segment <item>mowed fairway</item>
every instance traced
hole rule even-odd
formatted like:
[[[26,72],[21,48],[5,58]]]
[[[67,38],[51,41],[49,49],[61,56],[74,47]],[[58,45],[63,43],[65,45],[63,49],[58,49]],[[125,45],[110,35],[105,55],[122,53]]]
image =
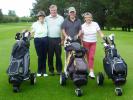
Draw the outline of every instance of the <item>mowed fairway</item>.
[[[11,86],[8,82],[8,77],[6,73],[6,71],[9,65],[11,50],[15,40],[14,41],[15,33],[20,31],[23,29],[30,29],[31,24],[29,23],[14,23],[12,24],[0,24],[0,100],[133,100],[133,32],[112,31],[102,31],[107,35],[111,33],[115,33],[116,45],[119,52],[123,58],[124,58],[128,65],[128,71],[127,82],[123,87],[122,85],[123,91],[123,95],[119,97],[115,95],[114,90],[114,86],[113,82],[106,77],[104,83],[105,84],[101,87],[97,86],[96,81],[89,78],[87,86],[82,86],[83,92],[83,96],[78,98],[75,94],[74,90],[75,88],[71,80],[67,80],[67,85],[63,87],[59,85],[59,77],[58,75],[45,77],[37,77],[37,83],[33,86],[31,86],[29,81],[24,81],[21,86],[21,92],[19,93],[13,93],[12,88],[12,84]],[[98,39],[97,49],[95,57],[95,74],[99,72],[99,71],[103,71],[102,60],[104,56],[104,51],[103,47],[101,43],[101,39]],[[32,72],[36,72],[37,68],[37,58],[33,42],[33,40],[31,40],[30,52],[31,62],[30,68]],[[64,50],[62,50],[62,55],[63,65],[64,63]],[[47,65],[47,69],[48,71],[48,67]]]

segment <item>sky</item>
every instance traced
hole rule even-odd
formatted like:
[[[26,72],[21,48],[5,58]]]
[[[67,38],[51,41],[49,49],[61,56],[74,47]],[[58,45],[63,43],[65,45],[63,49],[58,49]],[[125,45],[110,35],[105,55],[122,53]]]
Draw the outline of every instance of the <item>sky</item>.
[[[30,16],[30,9],[34,8],[32,7],[32,3],[36,2],[34,1],[36,0],[0,0],[0,9],[2,9],[2,13],[4,14],[8,14],[8,10],[14,10],[15,11],[17,16],[21,17],[26,16]]]

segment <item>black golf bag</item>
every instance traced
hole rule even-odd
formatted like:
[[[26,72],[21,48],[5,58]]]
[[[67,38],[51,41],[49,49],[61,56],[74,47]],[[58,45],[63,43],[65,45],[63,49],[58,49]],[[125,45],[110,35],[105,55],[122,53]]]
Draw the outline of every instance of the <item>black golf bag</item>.
[[[112,79],[116,86],[118,86],[124,84],[126,82],[127,70],[127,65],[124,60],[120,57],[121,56],[117,54],[117,52],[116,48],[106,47],[105,48],[105,54],[106,54],[104,59],[103,60],[103,64],[106,74],[107,72],[108,77]]]
[[[69,40],[66,41],[65,51],[67,52],[67,56],[68,56],[66,60],[66,65],[65,72],[62,76],[61,74],[60,80],[60,84],[62,85],[66,84],[66,80],[69,76],[74,83],[77,88],[75,91],[77,95],[77,96],[81,96],[82,94],[81,89],[80,91],[80,87],[87,84],[87,80],[88,80],[87,78],[88,74],[87,63],[84,56],[85,56],[86,50],[86,49],[81,46],[80,43],[76,42],[78,41],[72,40],[71,41]]]
[[[30,79],[32,85],[33,84],[34,84],[36,80],[36,78],[35,74],[30,72],[29,68],[30,64],[30,55],[29,51],[30,43],[30,32],[26,31],[22,33],[22,36],[21,33],[17,33],[15,37],[16,41],[16,42],[13,47],[11,55],[9,69],[8,67],[7,73],[9,77],[9,83],[13,84],[13,91],[15,92],[19,92],[19,88],[21,83],[22,83],[23,80],[27,80]]]
[[[108,37],[104,38],[104,44],[105,56],[103,60],[103,64],[105,72],[110,80],[111,78],[117,88],[115,90],[115,91],[117,94],[118,95],[122,95],[122,91],[121,88],[118,88],[120,86],[124,84],[125,84],[127,75],[127,65],[123,58],[118,54],[114,41],[114,35],[112,34]],[[102,77],[103,77],[102,73],[99,73],[98,78],[98,85],[102,85],[103,84],[103,80]]]

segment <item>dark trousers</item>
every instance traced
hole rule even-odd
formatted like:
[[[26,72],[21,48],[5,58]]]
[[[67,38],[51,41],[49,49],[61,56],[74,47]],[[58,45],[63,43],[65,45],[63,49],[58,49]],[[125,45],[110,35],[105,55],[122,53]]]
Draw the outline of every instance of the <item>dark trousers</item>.
[[[54,72],[54,68],[53,61],[54,55],[55,53],[56,61],[56,69],[59,74],[62,70],[62,65],[61,52],[62,52],[61,49],[61,38],[48,38],[49,43],[47,44],[49,44],[48,49],[48,61],[49,71],[53,73]]]
[[[45,38],[35,38],[34,41],[36,51],[38,58],[38,72],[39,74],[43,74],[46,73],[46,63],[48,48],[48,37],[43,37]]]

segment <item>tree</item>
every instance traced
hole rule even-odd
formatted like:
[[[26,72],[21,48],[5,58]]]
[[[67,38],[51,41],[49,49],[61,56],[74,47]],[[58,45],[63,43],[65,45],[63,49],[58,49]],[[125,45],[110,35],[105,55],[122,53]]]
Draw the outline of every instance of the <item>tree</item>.
[[[3,16],[2,9],[0,9],[0,24],[3,20]]]
[[[19,20],[21,22],[32,22],[32,18],[30,17],[20,17]]]
[[[123,31],[129,31],[130,33],[131,29],[132,25],[133,27],[133,5],[132,7],[133,3],[132,0],[120,0],[120,5],[118,10],[117,11],[118,16],[120,19],[121,24],[120,22]]]
[[[80,19],[84,19],[83,18],[81,15],[85,12],[91,12],[93,16],[93,19],[99,23],[101,28],[104,29],[105,25],[109,31],[112,27],[122,27],[122,30],[126,31],[130,31],[130,30],[133,25],[133,12],[132,14],[133,8],[133,4],[132,0],[36,0],[36,3],[34,3],[32,15],[36,15],[39,10],[44,10],[46,13],[47,16],[49,13],[49,9],[48,9],[51,4],[56,4],[58,7],[58,13],[64,16],[67,14],[67,10],[70,6],[74,6],[76,9],[78,17],[80,17]]]
[[[13,10],[9,10],[8,12],[8,16],[16,16],[16,12]]]
[[[133,12],[133,5],[132,7],[133,3],[132,0],[100,0],[103,5],[104,5],[106,10],[105,9],[106,19],[106,25],[108,28],[109,29],[112,27],[122,27],[122,30],[125,31],[130,31],[131,29],[132,24],[133,26],[133,15],[132,10]]]

